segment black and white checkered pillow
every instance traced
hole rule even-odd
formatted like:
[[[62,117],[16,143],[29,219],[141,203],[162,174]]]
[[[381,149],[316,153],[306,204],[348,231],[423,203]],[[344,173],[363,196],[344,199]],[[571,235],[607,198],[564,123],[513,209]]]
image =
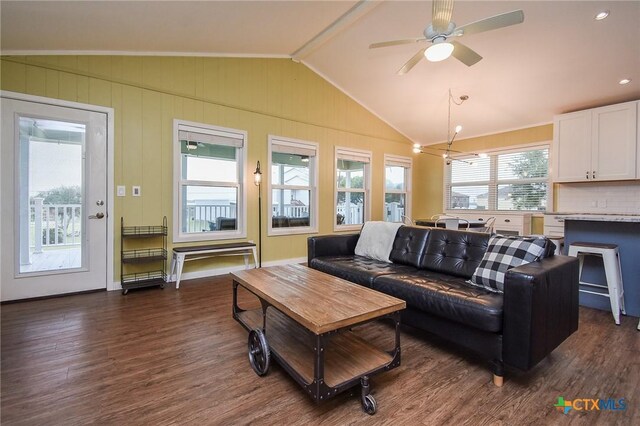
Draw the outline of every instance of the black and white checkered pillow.
[[[545,251],[546,239],[539,237],[507,237],[499,235],[494,235],[489,241],[487,250],[482,260],[468,283],[481,287],[493,292],[502,293],[504,288],[504,281],[506,272],[511,268],[529,263],[537,260],[541,258]]]

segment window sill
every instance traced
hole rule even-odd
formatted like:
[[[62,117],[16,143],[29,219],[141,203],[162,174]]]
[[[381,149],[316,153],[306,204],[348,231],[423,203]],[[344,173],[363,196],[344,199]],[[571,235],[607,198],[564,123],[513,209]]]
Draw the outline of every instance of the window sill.
[[[362,228],[364,224],[357,224],[355,225],[334,225],[334,232],[349,231],[360,231]]]
[[[289,235],[312,234],[317,234],[318,232],[317,227],[284,227],[280,228],[269,228],[266,236],[283,236]]]

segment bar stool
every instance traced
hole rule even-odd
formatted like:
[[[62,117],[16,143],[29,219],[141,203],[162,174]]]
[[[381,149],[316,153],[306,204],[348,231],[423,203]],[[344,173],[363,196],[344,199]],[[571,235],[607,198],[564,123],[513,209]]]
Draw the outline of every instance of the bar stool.
[[[620,323],[620,312],[626,314],[624,306],[624,294],[618,246],[614,244],[595,243],[585,242],[572,242],[569,247],[568,256],[579,257],[579,284],[585,286],[603,288],[608,290],[608,293],[597,292],[584,289],[578,290],[581,292],[597,295],[609,298],[614,320],[618,326]],[[581,281],[581,277],[584,260],[584,255],[593,255],[602,257],[603,261],[607,285],[594,284]]]

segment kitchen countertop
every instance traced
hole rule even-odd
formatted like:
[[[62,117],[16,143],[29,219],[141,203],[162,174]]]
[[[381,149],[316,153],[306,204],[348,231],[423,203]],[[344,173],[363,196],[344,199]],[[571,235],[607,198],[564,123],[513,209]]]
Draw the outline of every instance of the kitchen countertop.
[[[561,219],[567,220],[588,221],[617,222],[640,222],[640,214],[618,214],[598,213],[552,212],[547,212],[546,215],[556,216]]]

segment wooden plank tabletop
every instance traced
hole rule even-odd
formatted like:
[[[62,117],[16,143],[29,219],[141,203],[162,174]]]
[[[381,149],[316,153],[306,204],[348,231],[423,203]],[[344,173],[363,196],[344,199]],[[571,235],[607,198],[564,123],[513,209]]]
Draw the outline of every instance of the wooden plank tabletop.
[[[319,334],[345,327],[403,309],[407,306],[404,301],[333,276],[307,267],[303,265],[288,265],[238,271],[231,274],[237,282],[287,315],[314,333]]]

